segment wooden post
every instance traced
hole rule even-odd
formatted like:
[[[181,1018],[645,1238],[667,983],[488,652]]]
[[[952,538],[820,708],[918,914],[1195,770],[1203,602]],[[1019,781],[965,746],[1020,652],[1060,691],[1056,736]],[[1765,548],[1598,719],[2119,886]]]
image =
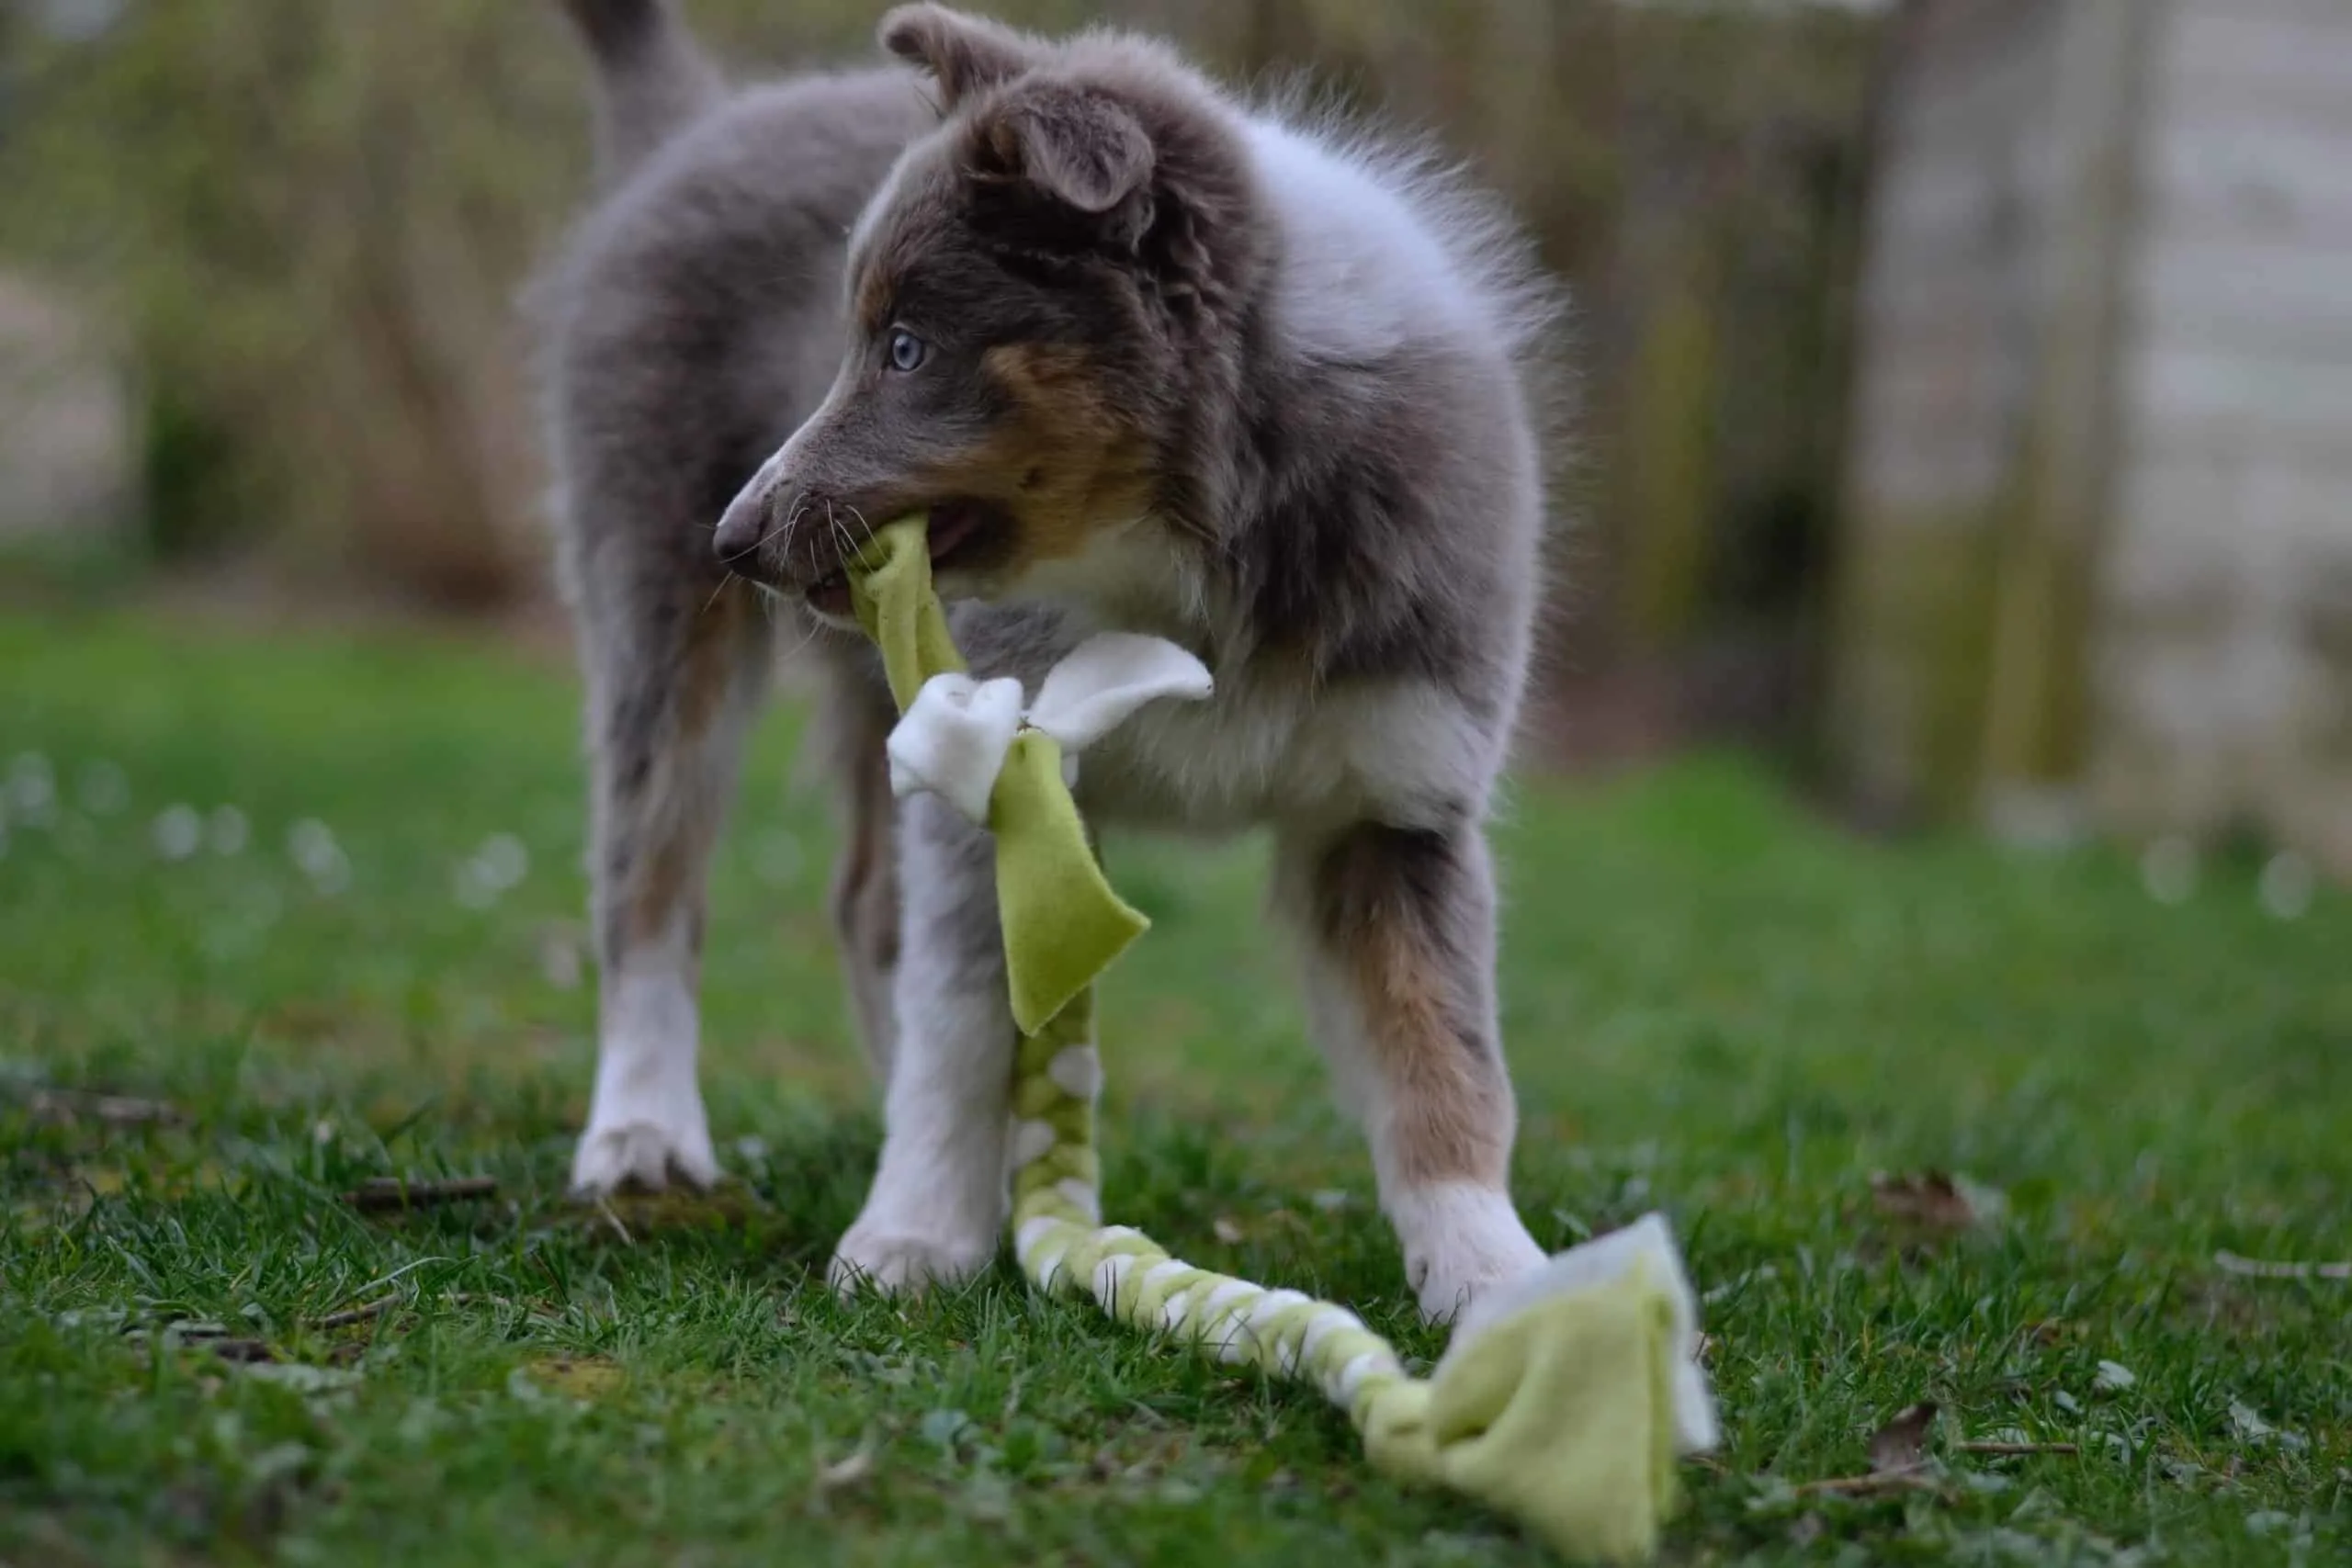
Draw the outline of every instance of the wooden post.
[[[2061,11],[2054,139],[2068,169],[2054,210],[2053,298],[2041,334],[2041,352],[2017,460],[2014,502],[2000,519],[1990,667],[1983,735],[1982,808],[1996,829],[2065,815],[2086,756],[2088,671],[2098,547],[2117,457],[2125,276],[2132,247],[2142,108],[2157,6],[2145,0],[2069,0]]]

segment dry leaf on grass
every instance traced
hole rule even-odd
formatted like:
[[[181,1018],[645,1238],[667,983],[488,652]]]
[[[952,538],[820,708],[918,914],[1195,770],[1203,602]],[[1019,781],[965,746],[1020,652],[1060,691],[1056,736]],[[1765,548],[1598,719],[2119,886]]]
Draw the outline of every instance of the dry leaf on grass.
[[[1858,1498],[1911,1490],[1931,1490],[1937,1485],[1927,1452],[1927,1441],[1938,1415],[1938,1405],[1925,1400],[1905,1408],[1872,1435],[1870,1445],[1871,1471],[1867,1474],[1823,1479],[1795,1485],[1793,1495],[1832,1495]]]
[[[626,1383],[626,1375],[619,1367],[606,1360],[561,1357],[531,1361],[527,1368],[528,1376],[537,1383],[555,1393],[583,1402],[613,1393]]]
[[[1876,1474],[1917,1472],[1927,1463],[1927,1441],[1939,1410],[1936,1403],[1924,1400],[1904,1409],[1874,1434],[1870,1444],[1871,1470]]]
[[[2002,1193],[1938,1169],[1897,1178],[1880,1171],[1871,1178],[1874,1209],[1883,1218],[1924,1230],[1951,1233],[1969,1231],[1994,1224],[2007,1204]]]

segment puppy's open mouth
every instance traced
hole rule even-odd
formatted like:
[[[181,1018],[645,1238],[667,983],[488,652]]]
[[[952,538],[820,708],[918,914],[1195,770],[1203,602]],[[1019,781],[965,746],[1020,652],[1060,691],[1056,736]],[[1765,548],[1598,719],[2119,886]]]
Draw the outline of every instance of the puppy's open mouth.
[[[968,563],[986,554],[990,542],[1001,535],[1001,513],[988,502],[963,500],[943,502],[929,509],[928,538],[930,558],[935,573],[956,565]],[[823,578],[807,590],[807,600],[812,608],[826,615],[845,618],[854,613],[846,569]]]

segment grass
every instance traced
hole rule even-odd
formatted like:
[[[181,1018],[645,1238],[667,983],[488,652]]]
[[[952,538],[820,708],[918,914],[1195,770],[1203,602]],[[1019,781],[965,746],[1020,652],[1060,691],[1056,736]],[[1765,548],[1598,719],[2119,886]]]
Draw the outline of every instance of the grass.
[[[590,1076],[594,977],[582,975],[575,698],[563,672],[452,642],[206,637],[105,615],[0,620],[0,751],[9,818],[0,871],[0,1562],[1537,1562],[1540,1553],[1481,1510],[1385,1484],[1313,1395],[1203,1364],[1027,1294],[1011,1269],[922,1305],[839,1304],[821,1289],[822,1260],[859,1200],[877,1134],[820,910],[828,830],[789,781],[793,716],[764,732],[714,892],[706,1084],[736,1183],[716,1201],[580,1213],[561,1189]],[[1688,1240],[1729,1432],[1671,1538],[1678,1562],[2327,1562],[2352,1552],[2352,1282],[2233,1274],[2216,1254],[2313,1260],[2352,1256],[2352,900],[2325,893],[2300,921],[2266,915],[2245,867],[2212,867],[2187,903],[2159,904],[2120,856],[2012,857],[1958,841],[1873,846],[1834,835],[1739,765],[1699,761],[1606,789],[1524,786],[1500,835],[1509,874],[1505,1020],[1526,1108],[1518,1192],[1540,1239],[1560,1246],[1663,1205]],[[1110,987],[1110,1207],[1203,1263],[1348,1300],[1426,1358],[1356,1139],[1330,1110],[1256,907],[1256,852],[1114,845],[1114,875],[1159,923]],[[1927,1487],[1858,1498],[1805,1485],[1866,1471],[1871,1432],[1917,1399],[1939,1404]],[[1905,1219],[1874,1199],[1871,1175],[1939,1168],[2006,1194],[1973,1225]],[[391,1174],[496,1177],[497,1197],[401,1216],[356,1213],[337,1194]],[[1956,1445],[2018,1437],[2079,1450],[1997,1459]],[[164,1101],[186,1119],[145,1123],[95,1091]]]

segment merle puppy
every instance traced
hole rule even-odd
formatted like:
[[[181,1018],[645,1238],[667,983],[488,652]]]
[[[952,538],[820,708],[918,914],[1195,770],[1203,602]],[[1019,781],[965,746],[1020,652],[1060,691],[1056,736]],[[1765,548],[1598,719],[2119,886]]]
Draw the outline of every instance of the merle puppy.
[[[705,872],[748,723],[783,651],[819,665],[847,827],[832,901],[851,988],[886,1096],[887,1136],[865,1211],[839,1246],[834,1280],[898,1289],[971,1275],[994,1256],[1006,1208],[1012,1021],[984,835],[934,798],[892,799],[882,744],[895,716],[875,660],[849,619],[842,560],[871,524],[927,508],[938,581],[976,673],[1035,680],[1084,635],[1111,628],[1173,638],[1215,671],[1214,700],[1149,708],[1087,754],[1080,803],[1097,828],[1272,833],[1277,918],[1297,934],[1312,1032],[1369,1134],[1380,1194],[1424,1312],[1438,1318],[1540,1258],[1506,1191],[1515,1110],[1497,1030],[1494,879],[1483,826],[1516,722],[1536,610],[1545,506],[1538,348],[1553,303],[1514,229],[1479,195],[1408,151],[1237,98],[1153,40],[1101,30],[1049,42],[930,4],[891,11],[880,40],[905,65],[728,89],[663,0],[565,0],[600,66],[603,192],[540,295],[566,581],[586,671],[601,1000],[599,1072],[573,1178],[583,1191],[717,1178],[695,1066]]]

